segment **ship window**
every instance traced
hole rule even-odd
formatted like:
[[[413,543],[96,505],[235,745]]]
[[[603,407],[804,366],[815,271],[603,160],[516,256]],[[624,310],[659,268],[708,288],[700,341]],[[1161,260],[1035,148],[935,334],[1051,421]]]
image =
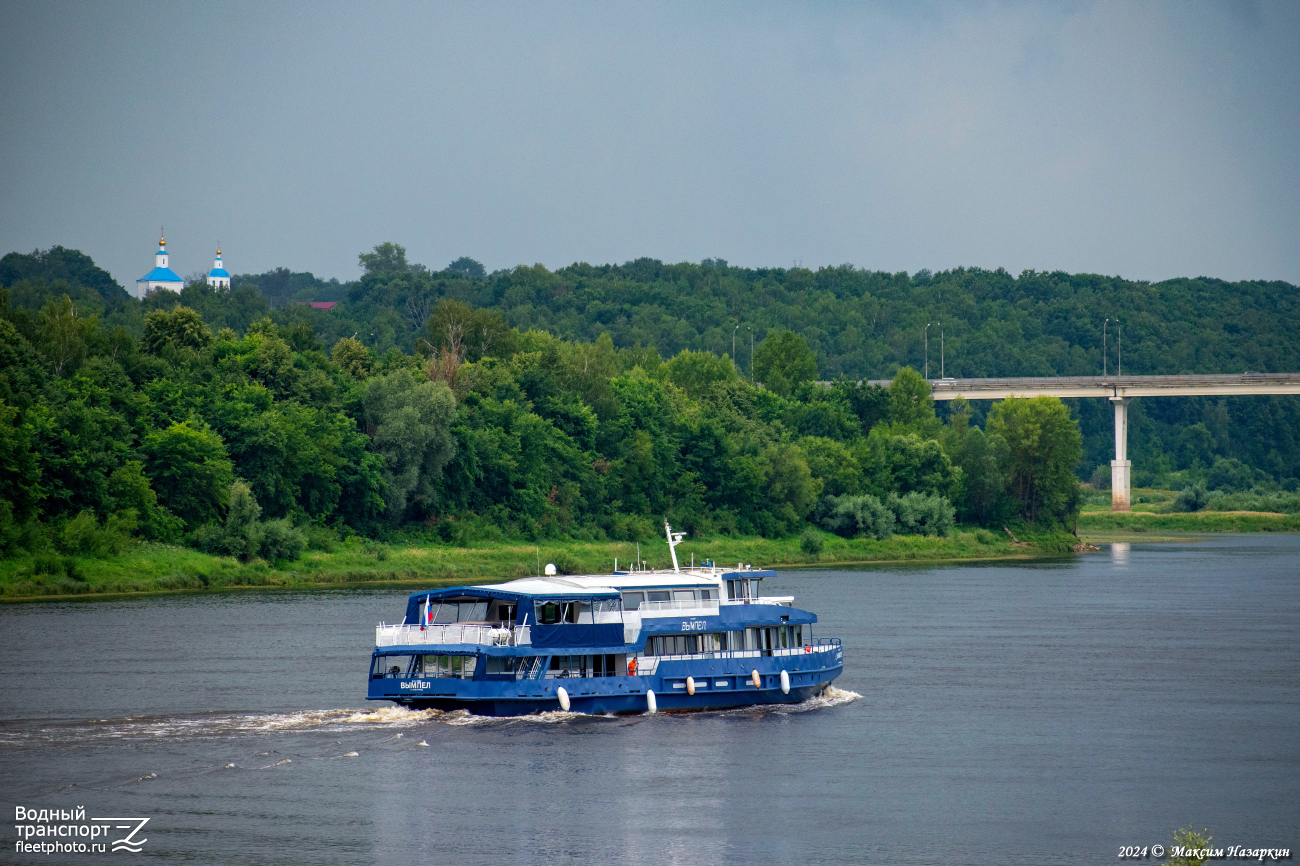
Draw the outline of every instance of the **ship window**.
[[[670,601],[670,592],[666,590],[660,591],[650,591],[648,594],[648,600],[653,602],[656,601]]]
[[[587,666],[588,656],[582,655],[557,655],[552,657],[546,676],[550,678],[559,678],[582,677],[587,676]]]
[[[456,655],[425,655],[419,658],[421,663],[416,666],[422,668],[423,676],[428,677],[472,678],[476,665],[476,658]]]
[[[435,624],[450,624],[458,622],[486,622],[488,605],[488,601],[442,602],[430,600],[428,604],[428,622]]]
[[[555,624],[561,621],[561,607],[557,602],[549,601],[544,603],[540,602],[536,603],[536,618],[538,623],[543,624]]]
[[[712,599],[712,591],[709,589],[700,589],[700,596],[701,600],[707,601]]]
[[[691,601],[695,600],[695,594],[694,590],[675,590],[673,593],[673,599],[676,601]]]
[[[644,599],[644,593],[640,592],[624,592],[622,595],[624,610],[638,610]]]
[[[596,677],[606,677],[620,675],[622,672],[617,656],[613,654],[598,655],[591,656],[591,676]]]
[[[788,640],[789,636],[787,627],[782,627],[778,630],[780,631],[781,648],[788,648],[789,645]]]
[[[515,659],[511,657],[486,656],[486,673],[491,674],[513,674],[515,669]]]
[[[377,656],[372,671],[372,677],[393,677],[398,678],[408,676],[411,665],[412,656],[406,655]]]

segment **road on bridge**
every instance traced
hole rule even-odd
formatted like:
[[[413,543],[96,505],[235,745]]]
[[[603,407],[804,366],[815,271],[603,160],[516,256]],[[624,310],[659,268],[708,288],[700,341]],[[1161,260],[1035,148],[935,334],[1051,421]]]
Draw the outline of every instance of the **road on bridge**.
[[[1127,458],[1127,406],[1132,398],[1146,396],[1210,396],[1300,394],[1300,373],[1271,374],[1247,372],[1234,375],[1177,375],[995,378],[965,379],[946,378],[929,380],[934,400],[950,400],[960,397],[968,400],[999,399],[1042,396],[1106,398],[1115,406],[1115,458],[1112,462],[1112,511],[1130,510],[1130,485],[1131,463]],[[888,388],[892,380],[869,380],[867,384]]]

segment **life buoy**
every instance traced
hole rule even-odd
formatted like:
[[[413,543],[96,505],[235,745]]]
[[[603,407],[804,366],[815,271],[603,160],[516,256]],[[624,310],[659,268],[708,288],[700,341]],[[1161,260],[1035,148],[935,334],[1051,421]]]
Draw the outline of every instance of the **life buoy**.
[[[805,645],[804,648],[804,652],[807,653],[811,653],[812,650],[811,645]]]
[[[629,659],[628,664],[628,676],[637,676],[637,661],[635,657]]]

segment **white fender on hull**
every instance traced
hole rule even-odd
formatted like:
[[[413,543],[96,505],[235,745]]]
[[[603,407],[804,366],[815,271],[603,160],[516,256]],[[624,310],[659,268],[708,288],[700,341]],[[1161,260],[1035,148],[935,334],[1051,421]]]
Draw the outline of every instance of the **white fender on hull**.
[[[647,711],[649,714],[653,714],[657,713],[657,703],[655,693],[651,690],[647,690],[646,694],[647,706]]]
[[[789,694],[790,690],[790,680],[788,672],[785,670],[781,670],[780,675],[780,685],[781,691],[785,694]]]
[[[689,696],[694,696],[696,689],[694,678],[689,676],[686,679],[686,690]]]
[[[570,711],[571,703],[570,698],[565,688],[559,687],[557,690],[557,695],[561,709],[566,712]]]
[[[751,682],[755,688],[761,688],[761,681],[760,676],[756,669],[752,669],[751,674]]]

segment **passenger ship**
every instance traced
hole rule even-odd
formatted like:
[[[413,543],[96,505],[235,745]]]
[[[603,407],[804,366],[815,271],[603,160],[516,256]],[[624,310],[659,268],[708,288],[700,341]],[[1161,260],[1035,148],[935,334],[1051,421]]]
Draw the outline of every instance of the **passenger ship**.
[[[504,716],[559,710],[593,714],[690,711],[802,701],[824,690],[843,670],[843,654],[839,638],[814,638],[815,614],[793,607],[793,596],[763,596],[761,582],[776,573],[742,564],[731,570],[712,563],[679,568],[675,548],[683,536],[664,523],[674,567],[670,570],[635,568],[606,575],[558,576],[549,564],[544,575],[500,583],[420,592],[410,595],[403,622],[378,625],[370,670],[368,700],[388,700],[412,708],[465,709],[474,714]]]

